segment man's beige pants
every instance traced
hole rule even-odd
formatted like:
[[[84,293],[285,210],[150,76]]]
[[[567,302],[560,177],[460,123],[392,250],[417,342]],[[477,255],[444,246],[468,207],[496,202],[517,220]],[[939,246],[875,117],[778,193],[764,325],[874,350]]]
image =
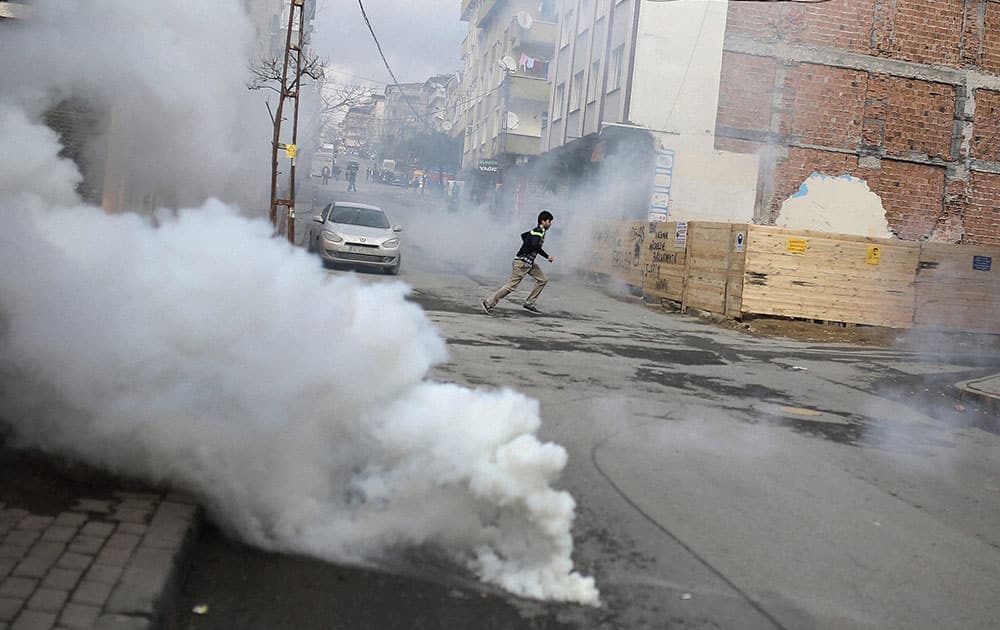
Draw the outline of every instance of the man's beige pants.
[[[535,278],[535,285],[525,301],[525,305],[533,305],[544,288],[548,281],[540,267],[536,264],[528,263],[515,257],[512,264],[512,271],[510,279],[487,300],[487,304],[492,308],[501,300],[514,290],[527,274]]]

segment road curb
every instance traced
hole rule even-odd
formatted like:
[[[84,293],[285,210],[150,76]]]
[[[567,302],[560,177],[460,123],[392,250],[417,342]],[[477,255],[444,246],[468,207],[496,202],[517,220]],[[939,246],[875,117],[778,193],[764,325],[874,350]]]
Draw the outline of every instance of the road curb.
[[[987,377],[968,380],[957,383],[953,386],[958,398],[967,402],[972,402],[1000,416],[1000,396],[991,389],[987,389],[986,384],[991,381],[996,381],[1000,379],[1000,375],[993,375]]]

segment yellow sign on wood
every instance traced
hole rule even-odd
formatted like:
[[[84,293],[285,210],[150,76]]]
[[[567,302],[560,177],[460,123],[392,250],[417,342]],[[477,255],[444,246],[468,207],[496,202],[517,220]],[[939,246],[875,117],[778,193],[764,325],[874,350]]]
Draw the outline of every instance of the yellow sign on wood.
[[[787,251],[796,254],[805,254],[809,243],[806,239],[796,238],[787,238]]]
[[[880,246],[874,245],[870,245],[867,247],[866,260],[866,264],[871,265],[880,265],[881,250]]]
[[[297,146],[294,144],[285,144],[286,158],[295,158],[297,154]]]

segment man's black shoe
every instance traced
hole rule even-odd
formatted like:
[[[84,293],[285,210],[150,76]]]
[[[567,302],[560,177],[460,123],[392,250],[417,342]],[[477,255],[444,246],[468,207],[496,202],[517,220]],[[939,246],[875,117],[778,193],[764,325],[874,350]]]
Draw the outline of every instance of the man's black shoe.
[[[525,303],[524,305],[523,303],[523,308],[531,312],[538,314],[542,313],[541,312],[537,307],[532,304]]]
[[[486,314],[488,314],[488,315],[492,313],[493,308],[489,306],[487,302],[484,299],[481,303],[481,305]]]

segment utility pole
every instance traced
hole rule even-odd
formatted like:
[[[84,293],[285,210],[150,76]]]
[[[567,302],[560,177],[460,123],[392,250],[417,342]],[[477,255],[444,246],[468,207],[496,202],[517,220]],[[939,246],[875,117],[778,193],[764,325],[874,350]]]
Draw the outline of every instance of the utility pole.
[[[276,230],[280,232],[277,207],[282,206],[287,207],[287,226],[286,231],[289,242],[294,244],[295,208],[295,177],[297,153],[297,138],[299,102],[303,72],[302,61],[304,42],[304,0],[291,0],[288,19],[280,89],[278,103],[276,107],[272,143],[271,201],[269,217]],[[289,198],[277,198],[278,171],[278,149],[285,149],[286,155],[290,160],[289,179]],[[294,99],[292,140],[291,144],[281,144],[280,139],[284,108],[286,99]],[[294,53],[294,78],[290,86],[288,78],[288,71]],[[292,33],[296,20],[298,16],[298,37],[296,43],[292,42]]]

